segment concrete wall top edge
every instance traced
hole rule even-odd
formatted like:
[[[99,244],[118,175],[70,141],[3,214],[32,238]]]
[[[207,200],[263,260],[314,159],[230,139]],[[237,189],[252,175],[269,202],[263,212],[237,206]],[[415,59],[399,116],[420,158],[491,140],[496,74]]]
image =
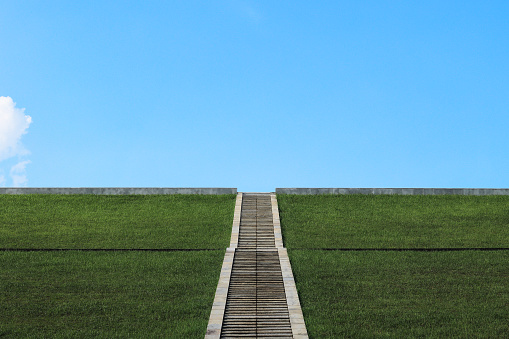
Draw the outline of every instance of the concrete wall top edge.
[[[314,195],[327,194],[354,194],[377,195],[384,194],[407,195],[509,195],[509,188],[427,188],[276,188],[276,194]]]
[[[73,188],[65,187],[58,188],[60,187],[45,188],[39,187],[37,188],[0,188],[0,194],[79,194],[102,195],[159,195],[182,194],[197,194],[210,195],[233,194],[237,194],[237,188],[165,188],[149,187],[145,188],[121,187],[77,187]]]

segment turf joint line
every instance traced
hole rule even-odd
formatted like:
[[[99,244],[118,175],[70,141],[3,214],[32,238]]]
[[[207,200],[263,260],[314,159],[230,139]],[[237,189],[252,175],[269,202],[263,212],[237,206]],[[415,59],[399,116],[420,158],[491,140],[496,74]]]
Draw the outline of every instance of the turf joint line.
[[[342,252],[340,251],[349,252],[349,251],[360,252],[378,251],[382,252],[445,252],[468,251],[508,251],[509,249],[504,247],[490,248],[486,248],[478,247],[480,248],[465,247],[463,248],[459,247],[457,248],[292,248],[292,250],[321,251],[335,251]]]
[[[137,252],[135,251],[144,252],[188,252],[211,251],[221,251],[224,249],[204,248],[199,248],[195,249],[191,248],[185,249],[161,248],[99,248],[0,248],[0,252],[69,252],[73,251],[80,252]]]

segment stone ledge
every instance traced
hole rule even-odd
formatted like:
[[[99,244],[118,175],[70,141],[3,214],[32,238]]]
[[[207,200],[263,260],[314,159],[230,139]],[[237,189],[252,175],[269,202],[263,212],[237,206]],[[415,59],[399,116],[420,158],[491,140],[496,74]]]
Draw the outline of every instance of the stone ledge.
[[[0,194],[63,194],[67,195],[72,194],[78,194],[83,195],[87,194],[92,195],[161,195],[184,194],[222,195],[225,194],[237,194],[237,188],[158,188],[154,187],[144,188],[110,187],[93,187],[71,188],[60,188],[56,187],[54,188],[0,188]]]
[[[235,253],[235,248],[228,248],[226,251],[220,276],[217,287],[213,305],[211,311],[207,328],[207,333],[205,337],[207,339],[219,339],[220,337],[222,325],[225,309],[231,274],[233,261]]]
[[[383,194],[398,195],[473,195],[477,196],[486,195],[509,195],[509,189],[505,188],[487,189],[489,188],[276,188],[276,194],[312,195],[331,194],[343,195],[350,194],[379,195]]]

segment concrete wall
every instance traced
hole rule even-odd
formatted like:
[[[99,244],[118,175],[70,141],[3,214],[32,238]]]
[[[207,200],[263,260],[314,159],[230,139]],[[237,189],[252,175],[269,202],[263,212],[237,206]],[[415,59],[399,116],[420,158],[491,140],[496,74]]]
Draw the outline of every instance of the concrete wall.
[[[157,195],[180,194],[206,194],[210,195],[229,194],[237,194],[237,188],[0,188],[0,194],[80,194],[103,195]]]
[[[371,195],[388,194],[411,195],[509,195],[509,189],[496,189],[462,188],[276,188],[276,193],[279,194],[315,195],[324,194],[360,194]]]

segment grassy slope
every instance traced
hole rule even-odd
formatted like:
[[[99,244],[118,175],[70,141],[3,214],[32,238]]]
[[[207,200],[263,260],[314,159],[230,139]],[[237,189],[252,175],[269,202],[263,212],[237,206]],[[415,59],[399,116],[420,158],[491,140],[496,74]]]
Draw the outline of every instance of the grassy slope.
[[[281,221],[284,225],[283,234],[286,248],[437,248],[460,247],[509,247],[509,196],[443,196],[331,195],[312,196],[278,195]]]
[[[448,338],[506,338],[509,331],[509,282],[509,252],[499,252],[354,252],[289,250],[290,257],[310,338],[421,338],[425,337]]]
[[[508,334],[509,302],[509,253],[505,251],[419,252],[354,252],[311,250],[311,248],[386,248],[509,247],[509,197],[494,196],[482,197],[456,196],[293,196],[277,195],[285,244],[288,248],[310,338],[357,337],[361,338],[478,337],[503,338]]]
[[[202,252],[0,252],[0,337],[17,338],[164,338],[203,338],[205,331],[225,251],[208,251]]]
[[[0,248],[168,248],[181,249],[196,248],[221,249],[217,251],[185,252],[0,252],[0,337],[17,338],[32,337],[83,338],[159,338],[163,337],[200,338],[204,336],[225,249],[229,242],[236,195],[220,196],[178,195],[158,196],[89,196],[30,195],[12,196],[0,195]]]
[[[212,196],[197,195],[109,196],[76,195],[0,195],[0,248],[175,248],[179,249],[191,248],[223,249],[228,247],[236,195]]]

